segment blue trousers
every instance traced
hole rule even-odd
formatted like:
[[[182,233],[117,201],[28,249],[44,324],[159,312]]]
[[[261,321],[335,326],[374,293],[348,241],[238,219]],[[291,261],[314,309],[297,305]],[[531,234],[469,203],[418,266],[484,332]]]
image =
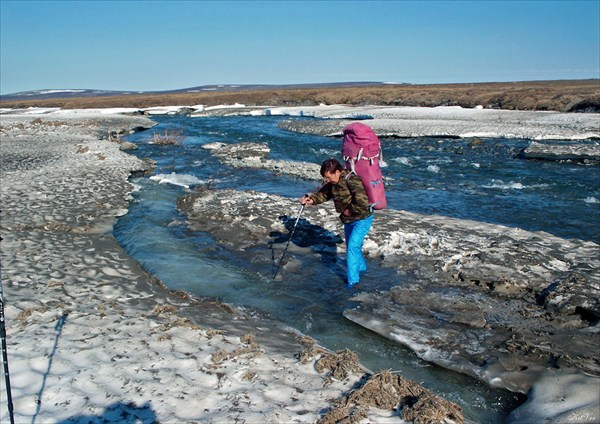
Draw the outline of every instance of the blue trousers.
[[[367,269],[362,250],[363,242],[372,225],[374,215],[371,215],[370,217],[344,225],[344,229],[347,248],[347,280],[349,285],[357,284],[360,280],[359,273],[365,271]]]

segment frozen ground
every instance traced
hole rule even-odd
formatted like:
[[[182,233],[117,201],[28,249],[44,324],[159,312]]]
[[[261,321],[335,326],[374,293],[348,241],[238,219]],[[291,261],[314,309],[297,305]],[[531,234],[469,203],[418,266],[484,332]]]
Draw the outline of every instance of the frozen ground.
[[[1,115],[1,254],[12,397],[16,422],[40,423],[127,422],[313,422],[323,418],[328,408],[367,373],[350,354],[328,352],[276,323],[246,314],[221,303],[166,290],[155,278],[147,274],[118,246],[111,233],[116,217],[126,213],[132,186],[126,182],[131,173],[145,171],[150,165],[120,151],[114,135],[137,128],[148,128],[154,124],[147,117],[121,116],[105,111],[44,111],[22,115]],[[367,421],[403,422],[397,411],[358,406]],[[8,414],[5,379],[0,380],[0,421],[8,423]],[[405,405],[403,412],[414,416],[413,406]],[[423,391],[422,395],[431,400],[431,394]],[[455,419],[462,420],[453,408]]]
[[[224,305],[169,292],[128,257],[109,234],[116,217],[126,212],[130,187],[125,180],[131,172],[146,170],[149,165],[119,151],[118,144],[105,140],[109,135],[153,125],[145,116],[117,117],[114,110],[96,111],[33,110],[1,114],[2,279],[6,301],[9,348],[15,410],[20,421],[47,422],[110,419],[123,414],[143,420],[170,422],[191,420],[220,421],[315,421],[329,404],[362,376],[356,371],[326,387],[327,373],[319,374],[314,367],[317,356],[304,365],[293,356],[305,348],[291,332],[279,331],[272,338],[274,324],[244,315]],[[598,336],[599,250],[597,244],[480,224],[439,217],[384,210],[389,228],[379,225],[364,245],[373,261],[416,276],[414,287],[395,288],[382,296],[356,295],[362,308],[345,311],[348,318],[408,346],[425,359],[475,376],[491,384],[530,394],[530,401],[511,415],[516,422],[596,422],[600,419],[599,345]],[[196,114],[283,114],[322,117],[296,128],[293,119],[286,123],[288,129],[334,135],[352,118],[365,118],[381,134],[401,136],[434,135],[526,137],[542,141],[557,138],[572,141],[576,153],[598,158],[598,115],[470,110],[455,108],[353,108],[324,106],[313,108],[246,108],[240,106],[207,110],[192,106]],[[205,226],[233,249],[248,247],[273,230],[283,230],[279,211],[298,209],[286,199],[262,203],[262,193],[211,191],[202,202],[190,202],[194,225]],[[309,210],[305,216],[330,235],[340,230],[338,219],[326,206]],[[235,166],[264,166],[272,170],[299,169],[268,161],[268,153],[255,146],[258,153],[236,160]],[[216,217],[202,211],[203,203],[217,202],[225,212]],[[190,321],[188,311],[204,307],[207,312],[204,322]],[[371,410],[371,420],[400,419],[389,411]],[[317,254],[332,247],[317,244],[305,251]],[[191,108],[175,107],[147,113],[174,113]],[[2,397],[1,420],[6,420],[6,398]],[[437,329],[427,338],[420,338],[423,329]],[[247,238],[227,235],[247,231]],[[217,156],[222,145],[210,147]],[[240,202],[253,207],[234,209]],[[303,249],[293,248],[295,256],[303,254]]]

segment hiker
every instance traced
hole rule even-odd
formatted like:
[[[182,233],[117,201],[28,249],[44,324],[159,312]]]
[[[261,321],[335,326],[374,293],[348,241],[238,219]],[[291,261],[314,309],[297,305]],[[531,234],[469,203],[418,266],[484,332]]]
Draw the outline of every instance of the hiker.
[[[373,213],[365,190],[360,177],[348,170],[343,169],[342,165],[335,159],[327,159],[322,163],[320,172],[324,180],[325,184],[318,192],[306,195],[299,201],[304,205],[315,205],[333,199],[336,211],[340,213],[340,218],[344,225],[344,230],[347,247],[347,285],[350,287],[360,282],[360,273],[366,271],[367,268],[362,251],[363,240],[370,229],[373,221]]]

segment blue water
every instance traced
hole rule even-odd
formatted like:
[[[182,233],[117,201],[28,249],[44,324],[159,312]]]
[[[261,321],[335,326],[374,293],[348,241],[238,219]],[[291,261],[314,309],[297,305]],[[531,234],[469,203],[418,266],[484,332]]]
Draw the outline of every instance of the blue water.
[[[348,348],[358,353],[362,363],[372,370],[387,369],[396,370],[462,406],[466,417],[476,422],[502,422],[507,412],[523,399],[505,391],[493,390],[467,377],[424,363],[408,350],[350,322],[342,316],[342,311],[352,305],[348,300],[350,294],[339,284],[328,284],[318,264],[307,264],[314,274],[293,275],[289,272],[277,285],[270,282],[272,269],[265,270],[252,263],[253,251],[235,255],[222,248],[206,233],[191,231],[178,223],[186,220],[176,209],[177,198],[186,193],[182,187],[157,183],[145,177],[133,180],[141,189],[136,192],[128,214],[120,219],[115,229],[115,236],[132,256],[171,288],[220,299],[228,303],[257,309],[313,337],[326,347],[336,350]],[[388,207],[421,213],[444,215],[548,232],[563,237],[600,242],[600,167],[570,163],[530,161],[514,158],[520,149],[527,146],[528,140],[483,139],[474,145],[468,140],[445,138],[414,138],[410,139],[382,139],[386,167]],[[230,169],[211,156],[201,145],[216,141],[225,143],[256,142],[268,143],[273,159],[312,161],[318,163],[328,157],[339,157],[340,139],[287,132],[278,128],[279,117],[237,117],[191,118],[178,116],[153,118],[160,124],[152,130],[132,135],[129,140],[139,145],[136,156],[153,158],[157,163],[156,173],[175,173],[193,175],[204,181],[212,181],[216,188],[252,189],[294,198],[315,189],[318,183],[256,170]],[[381,290],[402,282],[393,271],[369,263],[371,282],[360,288],[368,291]],[[185,139],[180,146],[157,146],[148,143],[153,133],[166,129],[181,129]]]

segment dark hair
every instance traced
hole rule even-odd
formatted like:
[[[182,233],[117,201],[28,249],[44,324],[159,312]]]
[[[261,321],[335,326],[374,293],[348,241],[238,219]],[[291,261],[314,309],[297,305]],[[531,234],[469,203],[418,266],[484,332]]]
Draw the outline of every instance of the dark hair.
[[[342,165],[335,159],[327,159],[322,163],[320,171],[322,177],[323,176],[324,176],[326,172],[333,173],[336,171],[340,171],[340,173],[343,169]]]

